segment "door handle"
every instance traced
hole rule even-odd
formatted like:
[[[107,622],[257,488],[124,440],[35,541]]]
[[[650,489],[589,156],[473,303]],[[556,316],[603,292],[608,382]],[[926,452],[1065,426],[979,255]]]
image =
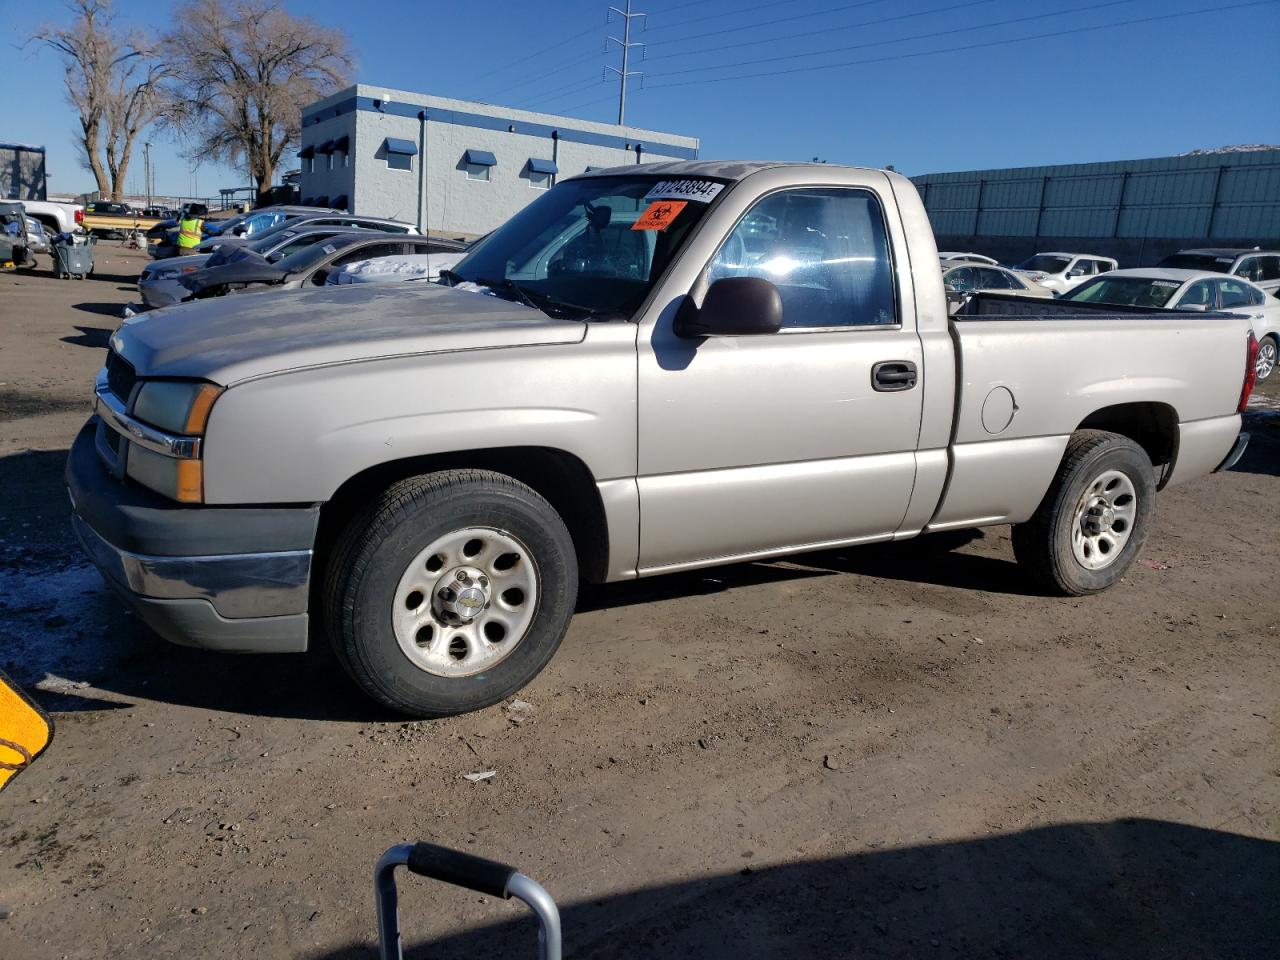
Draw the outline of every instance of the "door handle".
[[[872,385],[874,390],[881,392],[891,392],[907,390],[912,388],[917,384],[918,374],[916,364],[909,361],[887,361],[874,364],[872,368]]]

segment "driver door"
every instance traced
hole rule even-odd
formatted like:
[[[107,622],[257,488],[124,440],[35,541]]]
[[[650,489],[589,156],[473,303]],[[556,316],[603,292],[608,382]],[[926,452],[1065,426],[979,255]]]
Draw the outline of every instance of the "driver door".
[[[707,281],[736,276],[761,276],[776,285],[783,301],[783,329],[775,334],[684,339],[675,336],[669,317],[641,334],[639,343],[638,480],[641,520],[639,570],[654,572],[799,549],[891,537],[904,520],[913,485],[921,415],[921,344],[912,324],[901,317],[891,247],[880,200],[871,188],[797,187],[764,196],[740,219],[704,271]],[[912,373],[915,379],[877,379],[887,370]]]

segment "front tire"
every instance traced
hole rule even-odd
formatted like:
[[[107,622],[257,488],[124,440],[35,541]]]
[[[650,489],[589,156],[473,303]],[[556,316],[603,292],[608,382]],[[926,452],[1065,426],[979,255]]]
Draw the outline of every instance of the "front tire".
[[[1012,539],[1016,560],[1042,585],[1057,594],[1072,596],[1090,595],[1108,588],[1123,576],[1142,548],[1154,513],[1155,484],[1152,465],[1145,451],[1128,437],[1096,430],[1082,430],[1072,435],[1058,471],[1037,511],[1027,522],[1013,526]]]
[[[578,576],[576,556],[568,530],[556,511],[532,489],[505,475],[483,470],[451,470],[411,478],[393,485],[350,522],[336,543],[325,578],[325,614],[331,641],[340,662],[360,687],[375,700],[400,713],[421,718],[452,716],[494,705],[526,685],[547,665],[565,634],[576,603]]]

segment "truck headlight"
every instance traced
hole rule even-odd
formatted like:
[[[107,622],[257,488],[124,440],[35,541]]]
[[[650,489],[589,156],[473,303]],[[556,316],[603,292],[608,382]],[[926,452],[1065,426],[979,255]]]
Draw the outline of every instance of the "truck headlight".
[[[187,437],[203,436],[213,404],[224,389],[208,382],[151,380],[143,383],[134,402],[133,415],[136,419],[171,434]],[[198,458],[167,455],[132,443],[126,463],[126,473],[139,483],[178,502],[199,503],[203,501],[203,460]]]
[[[144,383],[138,393],[133,408],[133,415],[143,421],[168,432],[192,436],[203,435],[212,406],[223,389],[208,382],[152,380]]]

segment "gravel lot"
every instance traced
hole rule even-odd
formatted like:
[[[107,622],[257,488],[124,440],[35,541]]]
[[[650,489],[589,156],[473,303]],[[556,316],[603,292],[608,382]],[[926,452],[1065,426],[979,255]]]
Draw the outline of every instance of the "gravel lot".
[[[446,722],[404,723],[378,713],[340,676],[323,650],[297,658],[220,656],[168,646],[137,625],[73,548],[60,474],[67,446],[87,414],[91,381],[144,256],[102,243],[96,277],[80,282],[19,273],[0,275],[0,664],[56,713],[57,737],[46,755],[0,796],[0,958],[194,957],[336,958],[373,956],[372,864],[389,843],[428,838],[513,863],[546,884],[564,909],[567,952],[580,957],[1273,957],[1280,934],[1280,602],[1275,585],[1280,566],[1280,376],[1255,400],[1250,451],[1237,469],[1166,493],[1143,559],[1120,588],[1085,601],[1038,597],[1017,572],[1005,529],[742,565],[589,591],[556,660],[517,702]],[[532,956],[532,927],[511,904],[441,887],[402,877],[402,913],[410,956]],[[471,784],[462,775],[488,769],[494,778]]]

